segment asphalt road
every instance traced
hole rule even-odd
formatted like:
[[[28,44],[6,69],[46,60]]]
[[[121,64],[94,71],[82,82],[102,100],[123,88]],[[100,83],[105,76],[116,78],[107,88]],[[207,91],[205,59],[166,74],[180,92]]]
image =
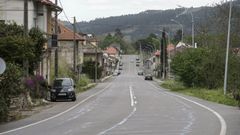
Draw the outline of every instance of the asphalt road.
[[[122,71],[122,74],[106,82],[98,84],[96,87],[86,92],[79,95],[76,102],[58,102],[54,103],[54,106],[30,117],[22,120],[6,124],[0,125],[0,135],[4,134],[9,135],[226,135],[240,135],[240,111],[236,108],[217,104],[205,101],[195,98],[172,93],[159,87],[154,81],[145,81],[142,76],[137,76],[137,68],[134,61],[132,64],[130,61],[135,60],[135,56],[124,56],[123,59],[124,67]]]

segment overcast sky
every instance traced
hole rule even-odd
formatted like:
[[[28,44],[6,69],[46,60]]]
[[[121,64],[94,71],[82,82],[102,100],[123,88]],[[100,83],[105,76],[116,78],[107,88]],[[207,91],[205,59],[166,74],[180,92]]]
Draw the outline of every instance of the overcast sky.
[[[77,21],[88,21],[93,20],[97,18],[109,17],[110,16],[115,16],[138,13],[147,10],[159,10],[172,9],[177,8],[179,4],[180,5],[186,7],[212,6],[215,2],[216,4],[224,0],[59,0],[59,6],[61,6],[60,3],[61,1],[64,10],[70,21],[72,21],[73,16],[76,16]],[[60,19],[65,20],[66,20],[66,18],[62,12],[59,17]]]

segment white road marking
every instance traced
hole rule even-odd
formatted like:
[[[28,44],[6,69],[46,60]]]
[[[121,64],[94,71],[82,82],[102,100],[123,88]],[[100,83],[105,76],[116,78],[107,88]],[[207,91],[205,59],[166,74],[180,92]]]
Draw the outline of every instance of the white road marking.
[[[110,128],[106,130],[105,130],[98,134],[99,135],[103,135],[110,131],[123,124],[131,117],[133,116],[137,109],[135,108],[137,107],[134,107],[132,112],[125,118],[120,122],[116,124]]]
[[[40,121],[27,125],[14,129],[0,133],[0,135],[2,135],[13,132],[24,129],[30,127],[40,124],[47,121],[51,120],[60,116],[74,109],[80,105],[84,103],[93,97],[94,97],[105,91],[111,84],[110,82],[107,86],[100,91],[94,94],[93,94],[90,96],[86,98],[77,104],[68,109],[63,112],[60,113],[56,115]]]
[[[128,121],[128,119],[134,115],[137,109],[135,105],[137,102],[138,101],[134,101],[134,96],[135,98],[134,93],[132,89],[132,86],[129,86],[130,96],[131,101],[131,105],[133,108],[132,112],[125,118],[120,122],[111,127],[110,128],[103,131],[98,134],[99,135],[103,135],[112,130],[123,124],[127,121]]]
[[[221,126],[220,134],[218,135],[226,135],[227,126],[225,121],[223,117],[217,112],[214,110],[210,108],[195,101],[191,100],[179,95],[177,95],[173,93],[167,92],[165,91],[164,93],[172,96],[180,98],[192,103],[197,105],[211,112],[212,113],[219,119]],[[161,88],[159,88],[154,85],[150,83],[147,83],[152,86],[156,89],[158,90]]]
[[[129,86],[130,95],[131,103],[132,108],[134,105],[134,96],[133,95],[132,86]]]

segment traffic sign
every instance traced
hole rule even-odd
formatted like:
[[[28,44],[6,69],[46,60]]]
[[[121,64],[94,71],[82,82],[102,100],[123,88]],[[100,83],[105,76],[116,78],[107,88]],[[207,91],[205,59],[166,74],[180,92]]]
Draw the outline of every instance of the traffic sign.
[[[6,69],[6,64],[4,60],[0,57],[0,74],[3,74]]]

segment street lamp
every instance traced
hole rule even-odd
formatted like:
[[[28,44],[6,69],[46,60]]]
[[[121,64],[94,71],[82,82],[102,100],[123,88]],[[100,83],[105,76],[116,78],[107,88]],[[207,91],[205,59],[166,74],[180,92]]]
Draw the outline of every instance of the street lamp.
[[[178,24],[179,25],[180,25],[182,31],[182,35],[181,40],[183,43],[183,25],[177,21],[173,19],[170,20]]]
[[[224,83],[224,95],[226,95],[227,87],[227,81],[228,67],[228,61],[229,51],[230,37],[231,23],[232,9],[232,0],[230,0],[229,16],[228,25],[228,31],[227,42],[226,55],[225,68]]]
[[[192,44],[193,48],[195,46],[194,43],[195,45],[194,36],[194,16],[192,12],[190,12],[191,17],[192,21]],[[178,17],[187,13],[188,13],[188,9],[184,7],[180,6],[178,7],[185,8],[185,11],[184,11],[180,14],[175,17],[179,18]]]

